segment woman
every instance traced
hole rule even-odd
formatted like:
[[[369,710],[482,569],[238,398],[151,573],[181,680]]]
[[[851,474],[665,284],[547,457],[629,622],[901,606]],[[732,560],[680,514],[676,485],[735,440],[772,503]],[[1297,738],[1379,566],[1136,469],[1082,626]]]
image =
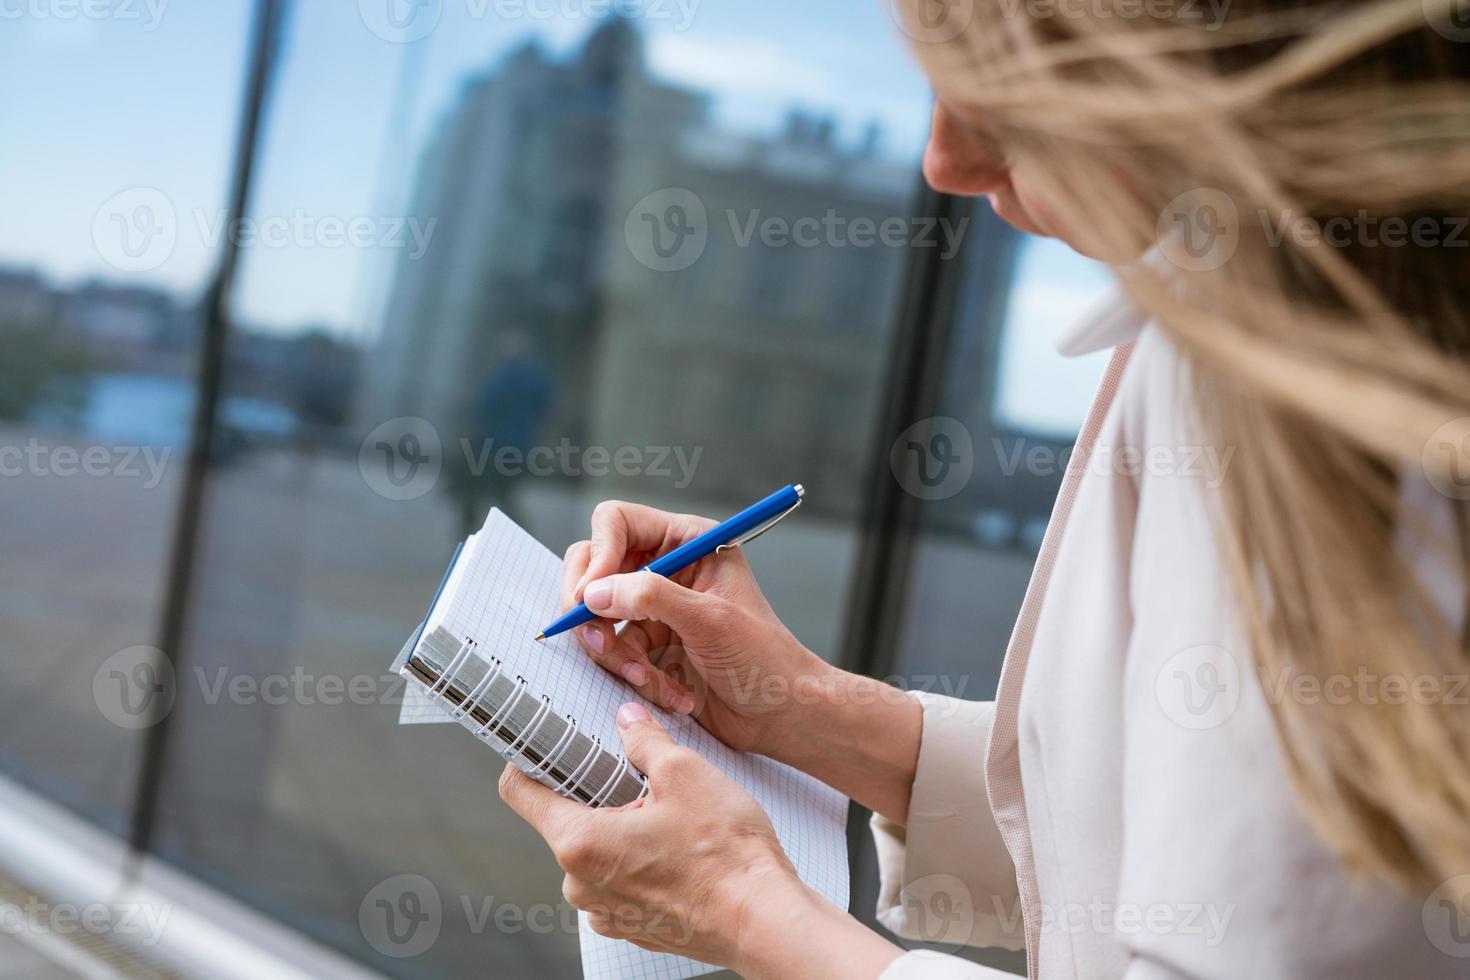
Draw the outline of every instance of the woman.
[[[1128,301],[1068,335],[1070,352],[1116,347],[1059,498],[992,704],[900,695],[825,665],[777,621],[738,552],[706,561],[676,582],[632,571],[709,523],[618,502],[597,508],[590,539],[567,552],[563,603],[581,600],[606,617],[583,631],[589,654],[663,705],[688,712],[728,744],[793,764],[871,807],[882,872],[879,918],[897,933],[958,944],[1024,947],[1039,977],[1454,977],[1470,969],[1470,714],[1466,704],[1470,462],[1470,265],[1463,217],[1470,209],[1470,34],[1445,0],[1036,3],[903,3],[903,21],[938,95],[924,173],[939,190],[986,197],[1005,220],[1114,263]],[[987,976],[994,972],[936,953],[907,953],[810,893],[795,876],[760,808],[631,705],[619,715],[630,759],[650,777],[651,796],[632,811],[589,812],[507,768],[502,795],[546,837],[567,873],[565,893],[600,932],[725,965],[749,976]],[[1099,466],[1099,461],[1205,447],[1232,461],[1218,488],[1180,468]],[[790,690],[778,703],[740,696],[752,690]]]

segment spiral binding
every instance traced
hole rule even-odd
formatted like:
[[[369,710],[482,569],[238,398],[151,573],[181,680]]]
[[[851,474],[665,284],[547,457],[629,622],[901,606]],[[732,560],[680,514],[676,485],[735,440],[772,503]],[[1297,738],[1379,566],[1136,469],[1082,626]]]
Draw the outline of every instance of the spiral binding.
[[[517,754],[528,746],[532,738],[544,719],[550,712],[552,707],[550,698],[543,694],[541,698],[542,703],[537,709],[531,720],[520,735],[508,745],[507,756]]]
[[[627,770],[629,765],[626,756],[619,756],[619,761],[612,774],[602,788],[589,801],[589,805],[594,808],[599,807]]]
[[[591,739],[593,747],[582,761],[555,790],[559,795],[568,797],[572,795],[572,787],[576,786],[584,775],[590,771],[595,760],[600,756],[602,749],[599,736],[594,735]]]
[[[448,662],[426,690],[429,701],[440,706],[457,722],[472,717],[497,680],[504,676],[504,662],[496,656],[480,656],[489,668],[456,705],[445,698],[463,667],[478,655],[478,643],[471,637],[462,637]],[[517,674],[514,692],[484,721],[471,730],[477,738],[497,746],[498,753],[509,761],[515,761],[532,742],[540,728],[555,714],[552,700],[545,694],[530,720],[509,743],[496,734],[513,715],[517,706],[530,694],[527,679]],[[565,713],[566,729],[542,760],[524,771],[539,780],[552,774],[582,733],[578,719]],[[594,734],[586,755],[553,790],[561,796],[571,798],[579,788],[588,792],[581,784],[605,754],[613,755]],[[588,800],[588,806],[603,806],[631,767],[628,759],[619,753],[612,773]],[[644,779],[637,799],[643,799],[649,792],[648,782]]]

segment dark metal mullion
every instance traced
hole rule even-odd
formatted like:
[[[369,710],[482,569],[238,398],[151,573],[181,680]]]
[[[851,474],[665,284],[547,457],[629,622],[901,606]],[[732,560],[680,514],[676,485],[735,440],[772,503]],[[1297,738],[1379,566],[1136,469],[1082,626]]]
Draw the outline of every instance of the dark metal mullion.
[[[896,605],[905,581],[919,501],[900,486],[890,470],[889,449],[896,437],[912,424],[935,413],[942,393],[945,365],[954,328],[953,310],[960,256],[943,257],[939,248],[914,248],[910,253],[901,305],[889,355],[890,367],[880,399],[880,420],[876,429],[865,484],[867,495],[860,519],[862,535],[842,646],[845,668],[868,676],[890,671],[896,659],[894,646],[900,619]],[[964,215],[969,203],[924,186],[915,213],[939,221],[954,222]]]
[[[193,574],[199,543],[211,450],[214,441],[229,335],[229,312],[239,259],[238,236],[225,235],[215,272],[201,302],[202,327],[196,397],[181,497],[173,533],[158,646],[172,661],[175,676],[179,675],[184,653],[183,641],[188,619]],[[253,173],[258,159],[261,124],[279,43],[285,0],[258,0],[255,10],[247,76],[237,137],[226,219],[230,223],[248,213]],[[169,714],[165,713],[145,730],[144,752],[135,795],[129,839],[134,852],[146,851],[152,843],[171,729]]]
[[[888,361],[890,367],[880,397],[880,420],[875,430],[865,484],[867,495],[860,519],[861,540],[841,647],[845,668],[871,677],[891,674],[895,663],[920,501],[903,490],[890,471],[890,446],[912,423],[935,414],[943,389],[944,370],[954,329],[954,308],[960,256],[943,257],[939,248],[916,248],[910,251],[899,312]],[[852,803],[847,826],[850,865],[861,874],[871,872],[866,810]],[[969,203],[934,191],[922,183],[915,214],[953,223],[966,213]],[[854,914],[871,924],[872,908],[852,908]],[[860,886],[853,891],[854,904],[866,894]]]

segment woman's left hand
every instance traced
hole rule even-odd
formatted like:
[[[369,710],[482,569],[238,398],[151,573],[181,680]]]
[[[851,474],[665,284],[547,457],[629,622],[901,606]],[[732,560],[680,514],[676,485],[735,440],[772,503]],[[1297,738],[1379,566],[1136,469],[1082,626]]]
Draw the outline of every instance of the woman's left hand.
[[[590,926],[601,935],[624,939],[651,950],[670,952],[738,969],[752,945],[770,941],[765,910],[784,908],[788,922],[804,908],[822,916],[817,904],[831,905],[803,884],[784,853],[767,816],[755,800],[693,750],[678,746],[642,706],[625,704],[617,716],[628,760],[647,776],[650,790],[645,798],[616,809],[592,809],[562,797],[508,765],[500,781],[501,797],[545,838],[566,875],[562,892],[570,904],[589,913]]]

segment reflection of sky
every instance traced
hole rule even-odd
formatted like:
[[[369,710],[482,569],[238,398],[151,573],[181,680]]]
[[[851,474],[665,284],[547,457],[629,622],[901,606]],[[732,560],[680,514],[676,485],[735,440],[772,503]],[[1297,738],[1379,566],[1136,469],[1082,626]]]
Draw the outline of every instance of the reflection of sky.
[[[0,144],[0,264],[35,265],[66,280],[92,274],[119,276],[102,262],[91,242],[91,219],[104,200],[126,187],[156,186],[171,198],[179,217],[179,243],[163,267],[135,278],[195,291],[210,271],[211,254],[202,240],[225,196],[250,19],[248,0],[210,0],[208,4],[151,2],[163,12],[154,30],[146,30],[148,3],[137,0],[138,20],[12,16],[0,21],[0,130],[8,134]],[[582,13],[607,7],[587,0],[444,0],[439,27],[422,42],[422,72],[406,115],[408,135],[389,127],[405,46],[387,42],[367,30],[354,0],[293,6],[276,97],[267,119],[254,214],[348,218],[402,214],[402,190],[413,175],[417,145],[453,99],[462,81],[532,35],[556,52],[575,46],[595,21]],[[769,129],[792,104],[838,113],[849,140],[872,118],[883,121],[892,153],[916,157],[927,127],[927,87],[898,41],[884,0],[657,0],[644,5],[660,14],[642,20],[654,74],[715,93],[718,121],[730,127]],[[261,325],[351,325],[367,283],[390,266],[354,248],[275,247],[251,249],[242,268],[241,315]],[[496,15],[505,11],[567,11],[559,17]],[[680,8],[693,10],[687,31],[676,31]]]
[[[140,20],[35,17],[44,4],[13,7],[23,14],[0,21],[0,133],[0,265],[32,266],[64,281],[91,275],[150,282],[175,290],[198,291],[214,260],[205,242],[225,198],[253,3],[248,0],[210,0],[209,4],[140,0],[114,9],[138,11]],[[444,0],[441,24],[421,45],[420,73],[399,119],[406,133],[391,126],[407,48],[375,37],[358,17],[358,2],[295,2],[273,103],[269,105],[252,214],[345,219],[402,215],[421,140],[455,97],[461,82],[534,34],[550,50],[563,53],[580,42],[593,22],[580,14],[588,0],[526,0],[508,9],[571,11],[571,17],[496,19],[496,0]],[[643,21],[653,73],[714,94],[719,124],[746,130],[770,130],[792,105],[838,114],[840,138],[852,140],[871,119],[883,123],[888,153],[916,159],[927,128],[928,89],[896,36],[885,0],[682,0],[694,10],[688,31],[676,31],[673,19]],[[1073,429],[1101,371],[1096,358],[1064,363],[1050,348],[1051,337],[1094,292],[1100,273],[1053,242],[1028,247],[1013,305],[998,406],[1003,418],[1031,428]],[[395,253],[367,249],[288,246],[247,250],[242,264],[237,313],[245,323],[291,328],[310,323],[350,331],[382,295]],[[105,265],[92,242],[92,220],[100,205],[119,190],[155,186],[171,199],[178,217],[178,244],[158,270],[126,277]],[[146,30],[152,9],[162,12],[154,30]]]
[[[1057,334],[1075,321],[1114,281],[1107,268],[1082,257],[1063,244],[1051,239],[1025,238],[1017,264],[1016,280],[1009,298],[1001,355],[1001,366],[996,415],[1002,423],[1029,431],[1052,434],[1076,434],[1108,360],[1105,351],[1077,358],[1062,358],[1052,345]]]

